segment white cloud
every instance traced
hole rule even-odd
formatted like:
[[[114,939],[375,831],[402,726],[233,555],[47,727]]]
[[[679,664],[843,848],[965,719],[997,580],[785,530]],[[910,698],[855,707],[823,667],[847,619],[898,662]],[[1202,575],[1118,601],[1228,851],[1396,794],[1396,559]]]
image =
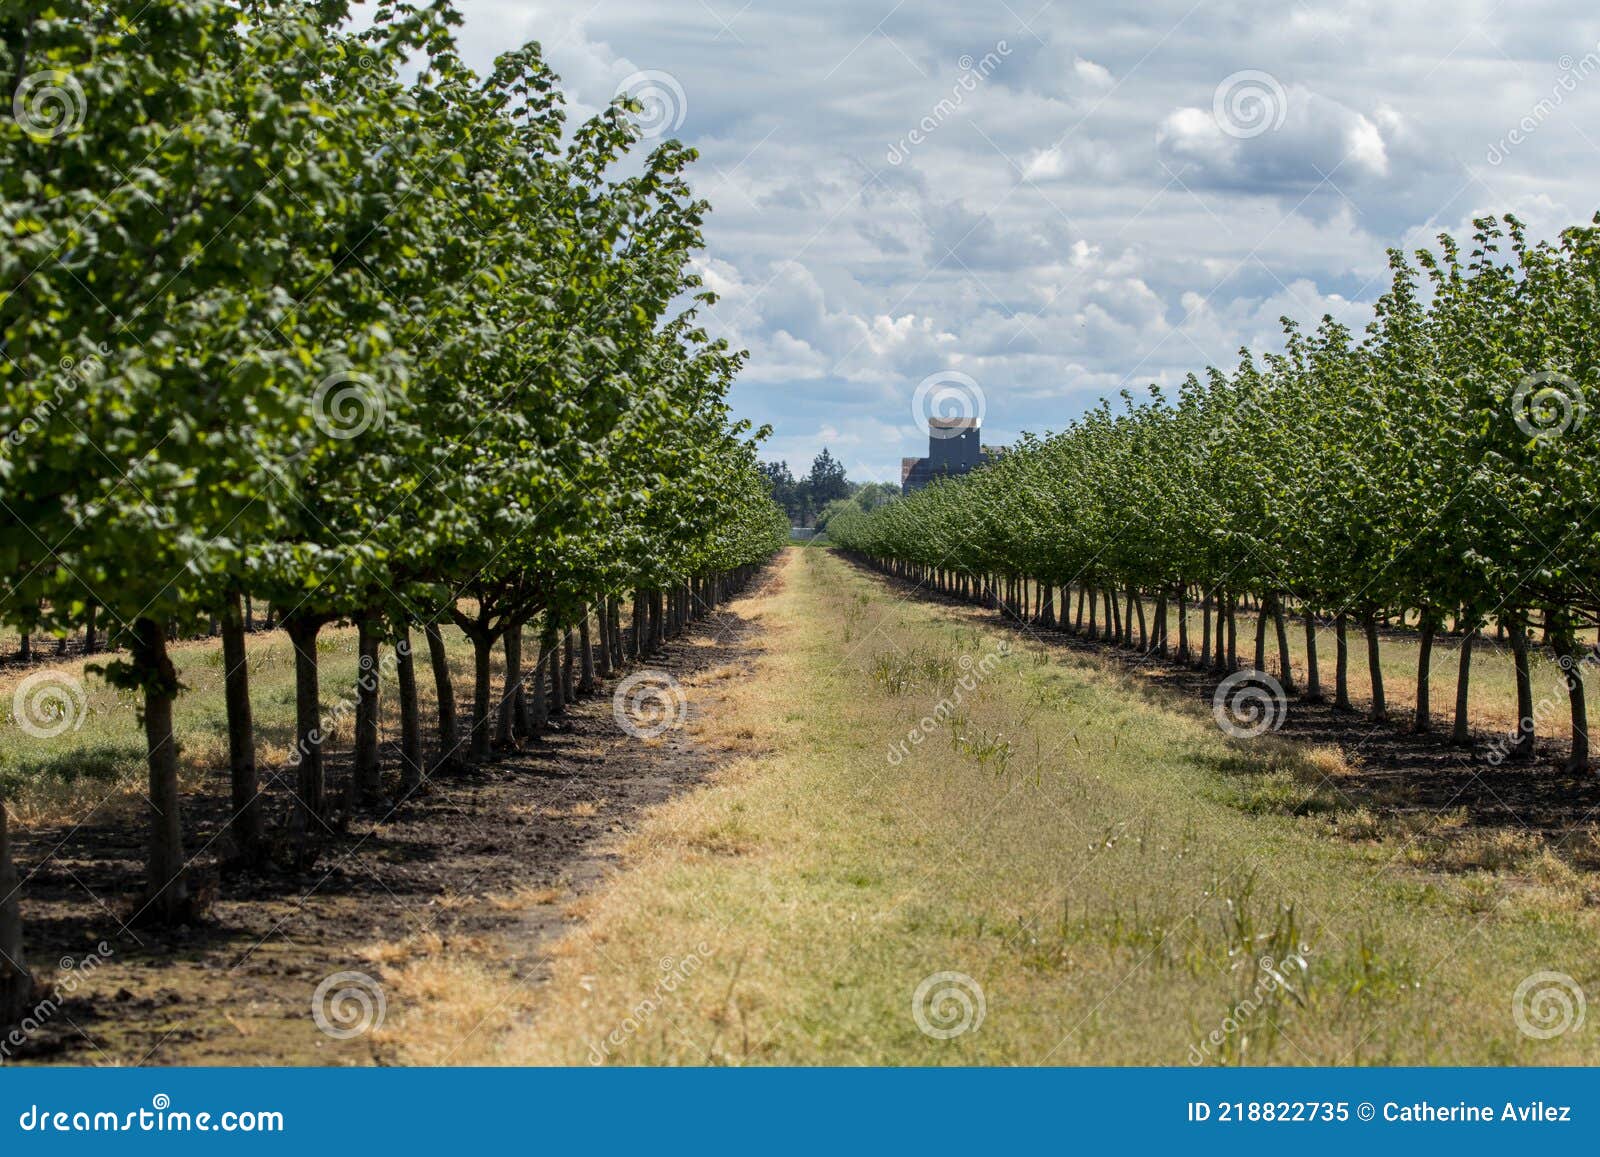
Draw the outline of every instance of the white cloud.
[[[1112,75],[1109,70],[1102,65],[1077,56],[1074,60],[1074,73],[1080,80],[1095,88],[1108,88],[1114,83]]]
[[[1239,142],[1225,133],[1210,111],[1192,107],[1176,109],[1162,121],[1157,133],[1157,141],[1175,160],[1193,162],[1216,172],[1231,169],[1238,163]]]
[[[1389,164],[1385,143],[1377,125],[1362,115],[1356,114],[1345,127],[1345,150],[1350,164],[1374,176],[1388,176]]]
[[[1463,233],[1474,214],[1513,208],[1544,235],[1593,212],[1600,162],[1586,138],[1600,114],[1600,84],[1583,85],[1498,165],[1484,156],[1552,87],[1561,55],[1582,58],[1597,38],[1588,9],[1573,2],[1534,11],[1469,0],[1447,10],[1366,0],[1310,0],[1272,12],[1231,0],[1044,8],[1025,28],[1006,8],[943,0],[884,14],[848,0],[755,0],[748,7],[697,0],[613,0],[592,9],[539,0],[463,0],[465,53],[475,66],[534,36],[562,77],[575,118],[606,104],[620,79],[637,70],[664,70],[682,85],[687,105],[680,136],[702,152],[689,177],[712,205],[700,275],[723,300],[703,315],[709,328],[752,353],[733,395],[736,412],[778,430],[772,451],[801,469],[827,440],[855,474],[898,477],[899,455],[918,452],[903,413],[917,380],[957,364],[983,383],[992,433],[1059,427],[1102,394],[1231,361],[1240,344],[1274,345],[1284,312],[1312,325],[1326,311],[1359,327],[1386,283],[1385,247],[1427,245],[1441,228]],[[1254,136],[1225,133],[1212,111],[1223,79],[1253,70],[1273,78],[1285,100],[1277,126]],[[963,55],[979,58],[1004,39],[1008,52],[898,166],[885,153],[953,92]]]

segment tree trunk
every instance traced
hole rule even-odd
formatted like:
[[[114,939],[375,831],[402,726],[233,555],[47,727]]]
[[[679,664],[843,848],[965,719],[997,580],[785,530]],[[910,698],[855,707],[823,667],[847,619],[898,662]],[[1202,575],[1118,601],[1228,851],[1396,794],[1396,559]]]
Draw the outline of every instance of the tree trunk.
[[[1569,696],[1572,736],[1570,751],[1563,770],[1570,774],[1586,774],[1588,770],[1589,754],[1589,740],[1587,730],[1587,709],[1582,674],[1582,665],[1576,644],[1571,641],[1564,649],[1564,670]]]
[[[322,753],[323,734],[321,730],[319,673],[316,643],[322,624],[319,619],[290,617],[282,623],[291,640],[295,655],[296,697],[296,745],[293,758],[297,770],[295,800],[291,829],[302,863],[307,859],[311,843],[328,830],[325,818],[325,784]]]
[[[631,643],[630,656],[636,662],[642,659],[646,650],[644,629],[647,617],[645,594],[637,588],[634,593],[630,630]]]
[[[248,656],[240,593],[234,590],[227,597],[221,617],[225,701],[228,733],[232,815],[228,825],[235,851],[234,858],[240,864],[253,864],[259,861],[263,848],[263,829],[254,744],[252,709],[249,690]]]
[[[1515,614],[1508,625],[1513,651],[1518,722],[1514,734],[1514,742],[1509,753],[1510,757],[1522,759],[1532,756],[1536,735],[1528,646],[1528,625],[1523,614]]]
[[[1307,657],[1307,683],[1304,697],[1307,702],[1318,703],[1323,702],[1317,645],[1317,629],[1316,618],[1310,609],[1306,609],[1303,614]]]
[[[541,732],[548,724],[550,708],[549,703],[549,662],[552,646],[553,635],[547,623],[541,625],[539,636],[539,651],[535,667],[532,701],[532,711],[534,727]]]
[[[522,682],[521,639],[522,631],[519,623],[506,630],[502,642],[505,669],[497,723],[496,742],[499,747],[509,750],[515,747],[517,738]]]
[[[1176,658],[1180,664],[1188,664],[1192,658],[1189,645],[1188,624],[1188,597],[1187,582],[1178,584],[1177,595],[1178,648]]]
[[[424,775],[420,708],[410,626],[401,622],[395,648],[397,685],[401,722],[401,787],[403,796],[411,796],[421,787]]]
[[[354,757],[349,799],[351,806],[372,803],[382,796],[381,768],[379,748],[379,720],[381,685],[379,660],[381,639],[380,618],[370,613],[362,616],[358,622],[358,666],[356,686]]]
[[[1211,666],[1212,630],[1212,598],[1211,591],[1207,588],[1202,588],[1201,616],[1202,620],[1202,639],[1199,653],[1198,666],[1203,669]]]
[[[1364,623],[1367,645],[1369,676],[1372,687],[1372,699],[1369,717],[1372,721],[1379,722],[1388,720],[1381,665],[1381,656],[1376,609],[1369,609],[1364,616]]]
[[[1470,728],[1468,714],[1468,707],[1471,661],[1476,629],[1468,619],[1469,624],[1464,632],[1458,662],[1458,673],[1451,743],[1466,746],[1470,741]]]
[[[564,701],[571,703],[577,702],[577,688],[575,675],[576,659],[576,632],[569,626],[564,634],[561,670]],[[662,619],[665,620],[665,601],[662,595]]]
[[[1353,710],[1348,691],[1348,620],[1346,612],[1340,610],[1335,619],[1336,639],[1335,707],[1340,710]]]
[[[1217,670],[1227,671],[1229,667],[1228,624],[1232,617],[1228,614],[1227,592],[1219,588],[1216,594],[1215,607],[1215,660],[1214,665]]]
[[[494,636],[486,630],[477,630],[470,636],[474,653],[474,695],[469,752],[469,760],[475,764],[490,761],[492,732],[491,727],[492,666]]]
[[[168,653],[164,626],[146,617],[134,622],[133,662],[144,691],[144,724],[146,736],[149,778],[147,803],[151,820],[147,888],[139,913],[141,921],[167,925],[186,924],[196,915],[186,875],[179,801],[177,746],[172,724],[173,701],[180,685]]]
[[[1279,679],[1284,692],[1291,695],[1296,693],[1289,648],[1286,621],[1282,599],[1275,591],[1269,596],[1271,617],[1274,627],[1279,659]]]
[[[581,660],[581,675],[578,691],[580,695],[586,697],[594,694],[597,686],[596,672],[591,635],[590,612],[586,606],[579,625],[579,652]]]
[[[10,852],[7,814],[4,800],[0,797],[0,1029],[18,1023],[26,1015],[32,1002],[33,980],[24,962],[19,898],[20,886]]]
[[[459,733],[458,712],[447,652],[439,625],[435,623],[426,623],[424,629],[436,691],[440,753],[432,771],[433,775],[450,774],[459,769],[461,761],[461,744]]]
[[[99,642],[97,632],[97,604],[91,601],[87,604],[85,622],[84,650],[85,654],[92,655],[99,651]]]
[[[1257,618],[1257,627],[1255,637],[1254,669],[1265,673],[1266,667],[1265,653],[1266,649],[1266,635],[1269,615],[1268,608],[1264,604]]]
[[[609,602],[609,611],[611,626],[610,637],[613,650],[613,668],[619,670],[625,665],[626,658],[623,633],[621,623],[621,602],[619,598],[613,597]]]
[[[1431,656],[1438,625],[1432,614],[1424,608],[1420,629],[1417,681],[1417,690],[1413,730],[1419,734],[1431,731]]]
[[[608,597],[598,600],[595,609],[597,678],[603,680],[610,679],[614,674],[613,654],[611,642],[611,633],[610,610],[611,601]]]
[[[1227,641],[1227,649],[1226,670],[1233,671],[1238,669],[1237,650],[1237,611],[1236,600],[1229,598],[1226,605]]]
[[[549,714],[558,716],[564,712],[566,703],[565,684],[562,676],[561,663],[561,650],[562,632],[560,626],[552,624],[549,629],[549,644],[546,654],[541,657],[546,663],[549,675]],[[648,641],[648,625],[645,637]],[[649,614],[647,601],[647,616]]]

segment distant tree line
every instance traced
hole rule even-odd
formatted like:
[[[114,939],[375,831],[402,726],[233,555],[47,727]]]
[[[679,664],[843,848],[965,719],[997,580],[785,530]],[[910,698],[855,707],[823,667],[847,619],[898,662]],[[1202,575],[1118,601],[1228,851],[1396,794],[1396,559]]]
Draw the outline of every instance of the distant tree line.
[[[814,459],[808,473],[797,480],[786,461],[761,463],[761,469],[768,482],[774,502],[785,511],[792,525],[824,529],[830,516],[846,506],[854,506],[867,514],[900,495],[898,487],[884,482],[852,483],[847,477],[844,465],[825,447]]]

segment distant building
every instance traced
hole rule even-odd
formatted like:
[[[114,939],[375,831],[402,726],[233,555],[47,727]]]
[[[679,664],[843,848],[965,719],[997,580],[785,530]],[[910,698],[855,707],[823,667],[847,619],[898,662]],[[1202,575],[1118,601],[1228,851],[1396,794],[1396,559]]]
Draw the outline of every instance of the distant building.
[[[927,458],[902,458],[902,494],[909,494],[924,487],[936,478],[964,475],[998,456],[1003,448],[982,445],[977,420],[972,418],[948,419],[933,418],[929,423],[929,450]]]

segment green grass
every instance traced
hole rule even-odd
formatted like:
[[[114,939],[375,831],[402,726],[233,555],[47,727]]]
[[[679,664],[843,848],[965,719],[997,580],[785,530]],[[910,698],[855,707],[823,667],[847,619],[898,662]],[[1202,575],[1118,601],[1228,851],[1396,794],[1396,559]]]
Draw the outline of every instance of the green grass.
[[[20,824],[75,822],[104,800],[134,799],[146,778],[144,735],[134,695],[116,690],[85,669],[110,657],[71,658],[0,672],[0,705],[5,725],[0,727],[0,792]],[[220,643],[212,639],[174,644],[173,657],[185,689],[177,701],[174,719],[185,786],[226,791],[227,736]],[[259,767],[266,768],[286,762],[293,745],[294,704],[293,651],[283,632],[263,632],[249,636],[248,649]],[[58,735],[36,736],[17,726],[15,694],[20,683],[49,671],[82,689],[74,714]],[[319,638],[320,684],[325,711],[354,694],[356,675],[356,635],[353,628],[329,629]],[[471,695],[471,647],[458,631],[445,630],[458,696]],[[384,741],[398,738],[398,705],[393,693],[382,696]],[[348,746],[353,737],[353,712],[337,714],[331,740],[335,749]],[[418,678],[426,718],[432,719],[434,701],[424,655]]]
[[[732,687],[700,734],[715,745],[736,726],[751,737],[712,783],[659,809],[627,847],[627,869],[580,911],[588,919],[559,946],[552,979],[521,1028],[506,1010],[522,1007],[489,958],[443,962],[496,1014],[433,1012],[455,1041],[451,1060],[588,1064],[601,1041],[607,1063],[1163,1064],[1596,1063],[1600,1053],[1592,1027],[1538,1040],[1520,1032],[1511,1007],[1520,982],[1538,971],[1562,972],[1594,992],[1600,972],[1593,880],[1533,841],[1506,840],[1502,858],[1445,868],[1417,850],[1462,819],[1449,813],[1399,832],[1320,785],[1339,774],[1339,757],[1278,740],[1226,740],[1202,708],[1166,702],[1096,660],[1041,647],[1000,651],[1006,636],[960,610],[904,600],[824,551],[790,550],[781,590],[740,607],[768,627],[757,675]],[[982,990],[982,1025],[944,1040],[919,1029],[913,1000],[931,986],[923,1017],[934,1028],[959,1026]],[[695,974],[663,991],[666,962],[694,956]]]

